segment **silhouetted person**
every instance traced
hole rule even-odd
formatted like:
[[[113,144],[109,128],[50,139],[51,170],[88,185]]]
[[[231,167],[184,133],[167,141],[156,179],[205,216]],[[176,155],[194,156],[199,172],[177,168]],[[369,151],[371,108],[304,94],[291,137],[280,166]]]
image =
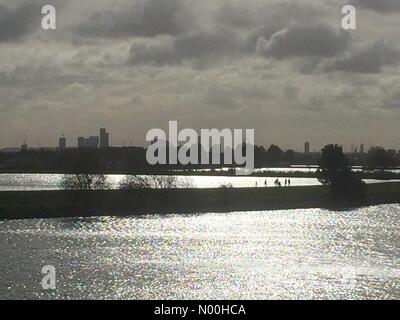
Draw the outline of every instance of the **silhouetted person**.
[[[285,187],[287,187],[288,182],[286,178],[285,181]]]
[[[288,184],[289,188],[291,185],[291,181],[292,180],[288,179]]]
[[[265,187],[267,187],[267,181],[266,179],[264,183]]]

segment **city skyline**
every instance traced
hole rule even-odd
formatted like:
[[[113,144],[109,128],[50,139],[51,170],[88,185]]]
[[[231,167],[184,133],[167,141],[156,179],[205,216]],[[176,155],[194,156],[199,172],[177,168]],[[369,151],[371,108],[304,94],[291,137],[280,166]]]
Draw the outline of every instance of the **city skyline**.
[[[376,147],[382,147],[388,150],[393,150],[400,151],[400,143],[398,146],[376,145],[364,143],[352,143],[348,145],[333,141],[328,142],[322,145],[314,145],[311,141],[301,142],[300,140],[299,145],[293,147],[289,147],[281,145],[272,141],[264,143],[258,143],[256,140],[256,145],[264,146],[268,146],[273,144],[277,145],[281,147],[285,150],[293,150],[297,152],[305,152],[305,143],[310,143],[310,147],[309,152],[319,152],[325,145],[332,144],[336,144],[341,145],[346,152],[351,152],[351,150],[358,150],[362,153],[371,148]],[[65,138],[66,148],[78,148],[78,138],[85,138],[80,134],[74,135],[69,137],[63,134],[59,136],[54,139],[54,143],[46,146],[40,143],[34,144],[29,143],[29,139],[25,139],[21,140],[21,143],[16,145],[0,146],[0,151],[3,149],[18,149],[23,144],[29,145],[29,148],[39,149],[42,148],[55,148],[60,147],[60,139]],[[120,143],[112,143],[110,139],[109,146],[112,147],[132,147],[136,146],[141,147],[145,147],[149,143],[145,141],[142,143],[136,144],[130,143],[133,139],[127,139]],[[89,134],[88,138],[95,137],[95,136]],[[101,143],[99,139],[98,144]]]
[[[85,137],[77,135],[76,139],[72,138],[73,143],[68,143],[68,138],[63,134],[58,139],[58,144],[56,147],[52,146],[41,147],[35,146],[30,146],[28,142],[25,139],[21,145],[22,146],[0,147],[0,152],[7,149],[16,151],[20,150],[37,149],[53,149],[64,150],[70,148],[93,148],[124,147],[145,147],[150,143],[148,142],[142,145],[112,145],[110,142],[110,132],[105,128],[100,128],[98,137],[93,135]],[[350,146],[343,145],[339,143],[334,143],[342,146],[344,151],[350,153],[364,153],[370,149],[376,147],[385,147],[383,146],[369,146],[362,143],[357,146],[353,144]],[[281,148],[284,150],[291,150],[305,154],[319,152],[322,148],[315,148],[310,141],[305,141],[302,150],[301,147],[295,148]],[[393,150],[400,153],[400,148],[384,148],[388,150]],[[268,147],[268,145],[259,144],[255,143],[255,145],[266,147]],[[269,145],[277,145],[272,143]]]
[[[115,7],[108,0],[80,2],[73,0],[67,2],[55,1],[58,21],[56,31],[43,31],[40,26],[42,0],[8,2],[0,0],[2,6],[0,44],[1,48],[0,79],[0,147],[19,146],[25,139],[32,146],[53,146],[61,132],[68,136],[88,136],[100,126],[107,126],[113,133],[113,145],[144,145],[146,132],[154,128],[165,128],[169,120],[177,120],[182,126],[198,130],[202,128],[255,128],[257,144],[267,145],[273,142],[286,148],[302,150],[304,141],[312,141],[312,150],[319,149],[328,143],[340,143],[348,148],[352,145],[381,146],[398,149],[400,96],[398,74],[400,70],[400,50],[396,44],[399,40],[400,9],[390,1],[380,4],[357,0],[346,1],[310,0],[306,2],[266,0],[250,0],[244,4],[238,1],[207,1],[175,0],[119,1]],[[357,30],[344,30],[341,25],[341,9],[344,4],[353,4],[357,11]]]

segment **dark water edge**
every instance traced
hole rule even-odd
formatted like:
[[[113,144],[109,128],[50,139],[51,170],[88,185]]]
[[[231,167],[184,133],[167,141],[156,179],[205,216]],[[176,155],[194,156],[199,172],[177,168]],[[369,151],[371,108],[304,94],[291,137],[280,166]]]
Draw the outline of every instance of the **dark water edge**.
[[[104,216],[137,216],[151,214],[186,214],[241,211],[279,210],[320,208],[343,209],[347,208],[374,205],[400,203],[400,183],[368,184],[366,200],[362,203],[356,203],[350,200],[342,200],[332,199],[328,187],[321,186],[281,188],[201,189],[132,190],[128,191],[115,190],[99,191],[44,191],[0,192],[0,219],[21,219]]]

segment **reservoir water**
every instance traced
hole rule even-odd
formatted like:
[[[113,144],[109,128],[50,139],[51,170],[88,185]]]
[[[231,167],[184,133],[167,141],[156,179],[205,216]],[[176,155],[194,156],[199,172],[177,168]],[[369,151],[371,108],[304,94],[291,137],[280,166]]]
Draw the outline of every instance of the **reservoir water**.
[[[278,177],[270,177],[266,178],[260,177],[252,177],[212,176],[176,176],[179,187],[185,187],[190,186],[194,188],[219,188],[222,186],[230,186],[236,188],[263,187],[267,181],[267,187],[275,187],[274,182],[277,178],[283,185],[286,178]],[[61,182],[63,175],[59,174],[0,174],[0,191],[28,191],[51,190],[58,190],[62,189],[60,182]],[[321,185],[316,178],[300,178],[290,177],[291,186],[308,186]],[[108,181],[112,189],[118,189],[120,182],[127,176],[123,175],[106,175]],[[366,183],[373,183],[388,182],[383,180],[378,180],[366,179]],[[398,180],[390,180],[393,182]]]
[[[339,212],[319,209],[253,212],[214,213],[197,215],[132,217],[120,218],[116,217],[6,221],[0,221],[0,299],[20,298],[107,299],[329,299],[400,299],[400,205],[383,205]],[[41,270],[46,264],[56,267],[56,291],[46,291],[41,288]]]

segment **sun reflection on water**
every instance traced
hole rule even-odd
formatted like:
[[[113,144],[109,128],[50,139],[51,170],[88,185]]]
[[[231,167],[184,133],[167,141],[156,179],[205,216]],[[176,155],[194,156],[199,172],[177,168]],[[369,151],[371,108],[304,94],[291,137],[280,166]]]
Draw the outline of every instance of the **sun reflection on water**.
[[[336,212],[318,209],[259,212],[240,212],[225,214],[211,214],[179,216],[157,216],[134,218],[119,218],[109,217],[77,219],[56,219],[0,222],[0,240],[8,245],[1,247],[0,275],[7,288],[0,286],[0,296],[52,298],[174,299],[178,298],[187,299],[276,299],[339,298],[400,298],[400,276],[399,205],[386,205],[341,212]],[[58,289],[50,294],[38,289],[37,278],[43,263],[56,266],[58,274]]]

